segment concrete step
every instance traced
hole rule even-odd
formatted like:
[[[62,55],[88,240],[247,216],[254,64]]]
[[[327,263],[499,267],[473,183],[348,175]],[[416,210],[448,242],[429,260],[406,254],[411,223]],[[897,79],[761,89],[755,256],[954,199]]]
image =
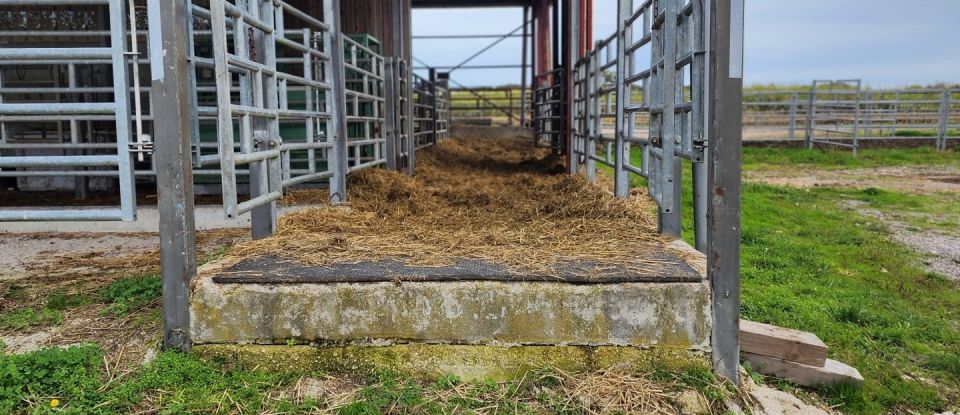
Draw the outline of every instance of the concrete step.
[[[711,321],[709,288],[705,282],[633,282],[598,284],[575,284],[556,282],[459,281],[437,282],[359,282],[258,284],[254,283],[218,283],[206,276],[195,281],[191,301],[191,324],[194,344],[231,343],[284,344],[288,342],[341,343],[359,342],[381,344],[416,342],[454,344],[511,345],[665,346],[695,350],[709,350]]]

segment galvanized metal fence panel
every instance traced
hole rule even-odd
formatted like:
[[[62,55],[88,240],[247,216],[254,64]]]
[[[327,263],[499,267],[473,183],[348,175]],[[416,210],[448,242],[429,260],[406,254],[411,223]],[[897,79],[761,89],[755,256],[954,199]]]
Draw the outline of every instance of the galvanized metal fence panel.
[[[533,106],[533,125],[534,145],[549,147],[557,151],[561,151],[563,130],[564,110],[565,73],[561,67],[538,75],[534,78]]]
[[[861,114],[861,80],[814,80],[808,99],[808,113],[806,126],[805,139],[807,147],[811,148],[816,144],[823,144],[850,148],[855,156],[858,150],[859,126]],[[839,137],[850,138],[850,142],[835,140]]]
[[[384,58],[376,52],[353,39],[344,36],[346,56],[344,65],[346,69],[346,88],[345,92],[347,103],[346,119],[347,123],[348,170],[349,172],[386,163],[386,134],[384,78]]]
[[[414,149],[417,150],[436,144],[437,140],[436,132],[435,109],[434,102],[436,98],[436,89],[434,84],[428,79],[413,73],[412,95],[411,98],[413,102],[413,117],[414,125],[413,133],[414,139]]]
[[[7,42],[0,50],[0,175],[10,177],[117,177],[121,206],[107,209],[22,209],[0,210],[0,220],[12,221],[55,220],[134,220],[136,213],[134,163],[131,146],[130,96],[128,91],[129,79],[126,54],[128,41],[126,27],[128,19],[125,0],[80,1],[63,0],[36,2],[13,0],[0,0],[0,6],[95,6],[87,10],[96,15],[93,19],[105,22],[108,30],[102,28],[61,31],[60,37],[94,38],[98,46],[71,46],[60,43],[47,43],[41,47],[31,47],[25,42]],[[4,84],[3,72],[14,66],[20,71],[24,65],[48,65],[52,68],[66,68],[68,85],[11,87]],[[26,137],[10,132],[14,123],[55,122],[58,133],[56,141]],[[78,85],[77,69],[86,71],[96,65],[110,67],[112,86]],[[114,143],[98,143],[108,131],[93,125],[111,121],[114,128]],[[50,30],[25,33],[29,36],[50,36]],[[62,129],[64,121],[69,125],[69,142]],[[62,87],[73,89],[72,94],[61,95]],[[47,94],[52,94],[54,100],[36,99]]]
[[[576,64],[574,75],[575,139],[574,151],[578,154],[577,160],[586,165],[585,174],[592,182],[596,177],[596,162],[613,168],[615,195],[626,198],[630,193],[630,175],[647,178],[648,193],[658,203],[661,232],[679,235],[681,222],[681,163],[687,159],[692,165],[695,199],[693,207],[699,247],[705,244],[706,201],[705,197],[706,175],[704,164],[706,156],[706,27],[702,2],[697,0],[648,0],[636,4],[630,0],[621,0],[619,4],[618,29],[614,35],[598,42],[590,52]],[[614,125],[612,138],[608,133],[610,117]]]
[[[869,140],[933,140],[939,149],[945,148],[948,140],[960,139],[960,104],[957,99],[960,89],[954,88],[931,87],[904,89],[861,89],[858,105],[833,106],[830,111],[836,118],[840,118],[846,134],[832,133],[831,140],[852,144],[853,127],[855,122],[858,143]],[[749,127],[753,137],[773,140],[806,139],[807,123],[813,115],[810,111],[809,103],[812,96],[809,89],[796,90],[749,91],[744,93],[744,125]],[[817,100],[831,100],[835,97],[824,87],[818,84]],[[840,100],[856,101],[849,90],[854,86],[846,86]],[[815,120],[824,129],[832,124],[824,124],[824,120]],[[817,131],[821,138],[825,133]],[[817,118],[825,117],[822,112]]]

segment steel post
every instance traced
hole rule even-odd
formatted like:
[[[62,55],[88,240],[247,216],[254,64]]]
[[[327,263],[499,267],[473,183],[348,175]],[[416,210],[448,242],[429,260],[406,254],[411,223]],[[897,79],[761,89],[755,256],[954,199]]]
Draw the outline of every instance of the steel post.
[[[161,73],[152,73],[151,95],[154,101],[154,119],[155,155],[158,189],[160,255],[162,282],[163,348],[185,351],[190,348],[189,288],[196,271],[192,143],[190,120],[190,94],[188,74],[186,26],[193,24],[186,17],[187,1],[163,1],[157,6],[158,16],[151,16],[151,22],[161,23],[150,26],[150,36],[161,38],[163,60]]]
[[[793,140],[795,137],[796,123],[797,119],[798,101],[798,92],[791,93],[791,100],[789,113],[789,117],[788,138]]]
[[[333,127],[333,147],[328,150],[328,161],[332,175],[329,182],[330,186],[331,203],[335,205],[345,203],[347,199],[346,179],[348,167],[346,108],[346,92],[344,57],[344,45],[343,34],[340,28],[340,0],[326,0],[324,4],[324,20],[329,26],[330,47],[325,49],[331,55],[330,73],[330,82],[333,88],[329,94],[332,98],[333,104],[330,110]]]
[[[386,58],[385,64],[384,81],[385,103],[386,141],[385,145],[386,159],[386,167],[390,170],[397,170],[397,147],[399,143],[398,131],[397,112],[398,107],[397,102],[395,66],[395,60],[399,58]]]
[[[629,173],[624,166],[626,161],[624,156],[625,136],[627,128],[626,124],[625,105],[627,93],[626,76],[626,50],[624,46],[626,41],[626,21],[632,13],[632,0],[618,0],[617,31],[616,93],[617,99],[615,126],[615,146],[616,150],[614,162],[614,192],[616,197],[624,198],[629,196]]]
[[[439,91],[437,87],[437,74],[435,68],[429,68],[430,98],[431,126],[432,131],[431,136],[432,143],[436,145],[438,141],[438,132],[439,134],[438,125],[438,99]]]
[[[709,87],[708,121],[710,146],[707,177],[710,202],[707,213],[708,223],[707,270],[711,288],[713,317],[712,356],[715,374],[739,384],[740,240],[742,106],[743,12],[744,0],[710,0]]]
[[[523,13],[522,49],[521,66],[520,100],[520,128],[522,129],[526,128],[526,111],[527,101],[526,97],[527,85],[527,70],[528,54],[529,32],[530,6],[523,6]]]
[[[580,17],[580,1],[564,0],[564,19],[567,37],[564,43],[564,66],[566,70],[564,74],[566,78],[564,98],[566,103],[565,107],[564,138],[567,156],[568,173],[577,174],[580,167],[579,157],[576,150],[574,124],[576,117],[575,94],[575,65],[578,60],[579,53]]]
[[[938,129],[938,137],[937,148],[940,150],[946,150],[947,148],[948,124],[951,102],[951,89],[945,89],[942,94],[939,112]]]

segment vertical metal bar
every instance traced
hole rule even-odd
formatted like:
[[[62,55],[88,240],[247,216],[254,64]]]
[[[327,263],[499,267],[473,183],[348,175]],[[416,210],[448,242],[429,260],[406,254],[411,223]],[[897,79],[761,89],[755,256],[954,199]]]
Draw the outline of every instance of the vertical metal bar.
[[[414,80],[413,76],[412,65],[406,63],[403,75],[405,78],[406,114],[407,112],[406,123],[407,159],[407,174],[412,176],[415,171],[417,138],[415,127],[415,120],[417,112],[417,108],[414,101]]]
[[[526,106],[528,105],[526,97],[527,85],[527,70],[528,54],[529,32],[528,27],[530,16],[530,6],[523,6],[523,13],[522,47],[520,97],[520,129],[526,128]]]
[[[330,179],[331,204],[341,204],[347,201],[346,179],[348,167],[346,108],[346,94],[343,35],[340,28],[340,0],[324,0],[324,20],[330,27],[328,35],[332,40],[331,46],[327,51],[331,57],[330,67],[332,71],[330,81],[332,89],[329,93],[333,98],[334,102],[331,108],[331,122],[335,127],[333,137],[333,147],[328,150],[328,159],[332,175]]]
[[[708,125],[710,129],[710,155],[708,159],[708,181],[710,194],[707,261],[707,271],[711,286],[713,317],[712,342],[714,373],[735,383],[739,383],[738,373],[739,363],[740,254],[740,215],[742,112],[742,77],[737,70],[743,57],[731,51],[743,50],[737,46],[743,42],[743,0],[710,0],[710,65]]]
[[[116,134],[122,221],[132,221],[136,219],[136,204],[134,167],[129,146],[130,134],[130,124],[129,81],[126,58],[127,39],[124,22],[126,17],[124,4],[123,0],[111,0],[109,5],[114,97],[116,112]]]
[[[432,131],[431,136],[432,144],[436,145],[438,141],[438,99],[439,91],[437,87],[437,74],[435,68],[430,68],[429,71],[430,93],[431,131]]]
[[[318,99],[317,92],[317,88],[312,86],[305,86],[305,109],[310,112],[319,112],[321,111],[317,104]],[[312,144],[316,142],[316,138],[318,127],[318,117],[307,117],[305,121],[305,141]],[[313,56],[308,50],[303,53],[304,65],[303,63],[304,78],[310,81],[315,81],[314,69],[315,63]],[[316,49],[313,39],[315,34],[312,30],[307,28],[302,29],[303,43],[304,47],[310,49]],[[308,172],[311,174],[316,173],[316,150],[312,148],[307,151]],[[287,158],[289,161],[289,152]]]
[[[675,108],[677,99],[677,79],[675,65],[677,58],[676,48],[677,40],[677,24],[678,0],[668,0],[660,4],[665,4],[665,21],[663,25],[663,68],[661,89],[663,96],[663,113],[661,174],[662,194],[659,219],[661,233],[680,236],[682,224],[681,208],[682,204],[682,183],[681,176],[682,166],[679,159],[676,155],[676,150],[681,141],[677,131]]]
[[[564,0],[564,23],[563,27],[567,32],[563,43],[565,78],[564,92],[565,102],[563,118],[565,118],[563,124],[564,138],[567,155],[568,174],[576,174],[579,170],[580,164],[576,151],[574,125],[576,116],[575,95],[575,65],[578,60],[579,51],[580,19],[580,1]]]
[[[853,133],[852,142],[852,153],[853,157],[856,157],[858,153],[858,146],[859,132],[861,120],[861,81],[857,79],[856,84],[856,91],[854,107],[854,120],[852,129]]]
[[[394,67],[395,58],[387,58],[386,61],[384,76],[385,108],[386,131],[385,132],[386,144],[385,148],[387,169],[392,170],[397,170],[397,147],[399,138],[397,133],[396,94]]]
[[[791,101],[789,113],[789,118],[788,139],[794,139],[795,137],[796,123],[797,119],[798,99],[798,92],[791,93]]]
[[[248,164],[251,199],[269,194],[274,187],[271,182],[276,176],[276,163],[280,161],[274,157]],[[254,105],[263,109],[277,111],[277,77],[261,71],[249,72],[254,79]],[[274,233],[276,224],[276,203],[272,201],[254,207],[251,211],[251,235],[254,240],[269,237]],[[275,118],[253,117],[254,152],[269,150],[278,136],[278,132]],[[276,67],[274,34],[254,29],[251,41],[254,55],[262,60],[263,65],[275,71]],[[273,25],[274,7],[272,1],[252,0],[249,3],[249,11],[269,25]]]
[[[196,270],[194,207],[191,147],[192,143],[191,126],[190,85],[188,81],[187,40],[185,26],[191,23],[184,18],[189,1],[163,1],[157,6],[160,15],[150,21],[162,23],[157,27],[151,25],[150,36],[160,36],[164,59],[162,74],[152,74],[151,95],[155,106],[153,112],[156,149],[155,157],[158,191],[160,253],[162,282],[163,348],[185,351],[190,348],[189,286]]]
[[[805,147],[808,149],[813,149],[814,119],[817,89],[817,81],[813,81],[811,88],[809,92],[806,114],[805,143]]]
[[[223,0],[210,0],[211,23],[213,50],[215,65],[215,77],[217,101],[217,124],[218,150],[220,158],[221,177],[224,211],[226,218],[235,218],[238,212],[237,208],[236,169],[234,158],[233,118],[231,114],[231,93],[232,83],[227,67],[227,46],[226,19]],[[244,32],[240,19],[235,19],[234,32]],[[241,41],[237,47],[243,46]]]
[[[597,139],[602,133],[602,122],[600,89],[602,85],[600,51],[599,41],[593,51],[589,53],[589,64],[588,68],[592,68],[592,73],[588,69],[589,84],[587,105],[591,107],[590,112],[593,119],[588,119],[590,126],[585,143],[585,174],[588,181],[592,183],[596,181],[596,161],[594,158],[596,154]]]
[[[629,195],[629,173],[624,167],[625,160],[623,156],[623,150],[625,146],[626,123],[625,114],[625,100],[627,92],[626,83],[626,52],[625,48],[626,36],[625,24],[632,11],[632,0],[618,0],[617,33],[616,93],[617,99],[615,126],[615,140],[616,156],[614,160],[614,192],[617,197],[624,198]]]
[[[0,122],[0,143],[6,143],[8,139],[7,136],[7,124],[4,122]],[[0,88],[4,88],[4,70],[3,66],[0,66]],[[0,104],[4,103],[3,95],[5,94],[0,93]],[[73,68],[73,64],[71,64],[70,67]]]
[[[940,150],[946,150],[947,148],[948,125],[951,96],[951,89],[945,89],[942,93],[939,116],[938,140],[937,147]]]
[[[708,135],[707,130],[708,126],[705,111],[708,107],[706,100],[706,77],[709,73],[705,54],[695,52],[706,50],[708,46],[706,42],[709,22],[705,22],[703,8],[697,8],[688,22],[693,39],[689,45],[689,53],[695,53],[691,68],[691,98],[692,110],[690,115],[691,135],[691,147],[695,155],[698,150],[703,153],[699,159],[692,159],[693,218],[695,237],[695,247],[700,251],[706,253],[707,249],[708,220],[707,213],[709,201],[707,161],[709,157]]]

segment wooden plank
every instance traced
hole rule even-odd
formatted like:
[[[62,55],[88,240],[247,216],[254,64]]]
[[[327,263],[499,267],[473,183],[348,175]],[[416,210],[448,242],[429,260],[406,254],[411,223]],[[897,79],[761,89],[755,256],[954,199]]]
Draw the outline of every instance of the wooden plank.
[[[742,353],[743,358],[751,364],[753,370],[763,374],[776,376],[804,386],[828,385],[846,382],[859,385],[863,383],[864,379],[857,369],[835,360],[827,359],[823,367],[814,366],[750,353]]]
[[[744,320],[740,321],[740,329],[741,351],[796,362],[808,365],[821,367],[825,364],[827,355],[827,347],[816,335],[812,333]]]

